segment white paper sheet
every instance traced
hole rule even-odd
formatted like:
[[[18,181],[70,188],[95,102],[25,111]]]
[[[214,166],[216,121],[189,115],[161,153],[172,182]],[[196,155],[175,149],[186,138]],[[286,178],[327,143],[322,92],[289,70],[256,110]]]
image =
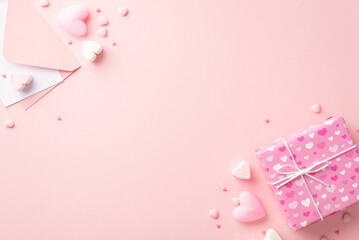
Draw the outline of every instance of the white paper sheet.
[[[3,2],[0,2],[0,97],[5,107],[7,107],[28,97],[41,91],[57,84],[63,81],[63,79],[60,74],[58,70],[48,69],[41,68],[28,66],[19,64],[10,63],[5,60],[3,56],[3,43],[4,39],[5,27],[7,4],[7,1]],[[32,83],[27,86],[23,91],[14,91],[11,85],[10,74],[15,72],[23,73],[32,75],[33,79]],[[1,77],[2,74],[6,74],[6,78]],[[34,30],[34,34],[36,34],[36,30]]]

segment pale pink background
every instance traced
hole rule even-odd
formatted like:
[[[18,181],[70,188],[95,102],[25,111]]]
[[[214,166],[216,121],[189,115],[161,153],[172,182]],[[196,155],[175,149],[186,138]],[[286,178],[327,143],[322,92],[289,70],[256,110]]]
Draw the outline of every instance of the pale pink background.
[[[359,134],[354,131],[359,125],[359,103],[357,97],[359,86],[359,2],[326,0],[310,1],[289,0],[285,1],[189,0],[119,0],[83,1],[91,10],[88,39],[98,40],[105,46],[104,54],[97,64],[88,63],[82,58],[79,46],[81,39],[70,36],[60,28],[55,19],[58,12],[68,6],[82,1],[64,0],[52,0],[49,8],[39,10],[65,42],[70,39],[75,43],[69,47],[84,67],[26,112],[19,105],[8,109],[0,108],[1,122],[10,117],[17,123],[14,129],[0,128],[1,151],[0,162],[0,238],[6,240],[68,240],[169,239],[173,240],[198,239],[214,240],[223,239],[263,239],[261,231],[272,226],[287,240],[314,240],[324,233],[332,239],[350,240],[359,234],[359,205],[349,209],[354,219],[350,224],[343,224],[338,214],[295,233],[287,226],[269,186],[266,182],[254,153],[255,149],[291,132],[332,115],[344,116],[355,142],[359,144]],[[267,217],[257,223],[239,224],[233,220],[231,198],[245,189],[257,194],[266,209]],[[233,179],[230,171],[240,159],[249,160],[254,178],[247,182]],[[99,13],[94,12],[98,6],[110,21],[108,38],[102,39],[95,34]],[[317,102],[322,104],[324,113],[317,115],[310,112],[311,105]],[[219,208],[221,216],[218,220],[209,219],[208,212],[210,208]],[[129,6],[130,12],[125,19],[116,12],[116,7]],[[332,232],[337,228],[341,231],[339,237]],[[62,115],[63,121],[56,121],[58,115]],[[222,224],[222,229],[216,229],[215,224]],[[119,44],[113,48],[111,42],[115,41]],[[267,118],[271,119],[268,125],[263,122]],[[229,192],[220,191],[225,185]]]

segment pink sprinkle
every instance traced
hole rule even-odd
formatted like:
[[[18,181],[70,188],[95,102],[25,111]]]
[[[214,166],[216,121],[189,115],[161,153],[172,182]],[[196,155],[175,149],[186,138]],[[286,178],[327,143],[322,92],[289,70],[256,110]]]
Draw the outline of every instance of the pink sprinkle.
[[[101,10],[102,9],[98,8],[97,7],[96,12],[100,13],[98,12],[101,12]]]
[[[112,46],[116,46],[117,44],[118,43],[114,42],[113,41]]]
[[[268,119],[266,119],[265,122],[266,123],[268,124],[270,120]]]
[[[71,39],[70,41],[69,39],[68,44],[71,45],[72,43]]]
[[[220,229],[221,227],[222,226],[218,224],[216,225],[217,229]]]
[[[359,128],[355,131],[359,132]]]
[[[263,229],[262,234],[265,235],[266,233],[265,229],[264,231]]]
[[[57,119],[59,121],[63,120],[62,119],[61,116],[58,116]]]
[[[227,192],[227,188],[225,187],[223,187],[222,191]]]
[[[339,230],[337,230],[336,229],[335,234],[339,235]]]
[[[4,74],[0,75],[4,78],[6,78],[6,74]]]

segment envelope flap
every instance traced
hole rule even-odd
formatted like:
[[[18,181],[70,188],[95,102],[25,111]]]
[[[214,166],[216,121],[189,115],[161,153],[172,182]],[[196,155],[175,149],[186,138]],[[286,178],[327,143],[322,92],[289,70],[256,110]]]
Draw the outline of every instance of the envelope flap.
[[[10,62],[45,68],[73,71],[81,66],[80,64],[56,34],[37,11],[29,0],[8,0],[8,6],[6,24],[4,42],[4,47],[3,54],[5,59]]]

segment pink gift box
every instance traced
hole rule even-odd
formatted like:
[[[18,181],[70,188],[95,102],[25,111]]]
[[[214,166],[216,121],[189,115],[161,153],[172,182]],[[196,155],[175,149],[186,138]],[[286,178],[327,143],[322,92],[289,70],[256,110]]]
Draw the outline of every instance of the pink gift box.
[[[359,187],[357,181],[359,178],[359,154],[346,126],[344,119],[340,117],[333,117],[305,129],[300,130],[284,138],[279,139],[270,145],[259,149],[255,152],[260,160],[269,184],[273,187],[274,193],[279,202],[284,214],[288,221],[289,226],[295,231],[321,220],[326,217],[352,205],[359,201]]]

